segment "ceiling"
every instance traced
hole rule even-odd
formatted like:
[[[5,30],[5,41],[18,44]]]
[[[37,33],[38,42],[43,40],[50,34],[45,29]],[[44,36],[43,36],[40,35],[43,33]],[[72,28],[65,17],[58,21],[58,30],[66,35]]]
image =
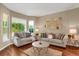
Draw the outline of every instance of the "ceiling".
[[[79,4],[75,3],[4,3],[5,6],[10,9],[19,13],[30,16],[45,16],[46,15],[55,13],[67,10],[72,9],[79,7]]]

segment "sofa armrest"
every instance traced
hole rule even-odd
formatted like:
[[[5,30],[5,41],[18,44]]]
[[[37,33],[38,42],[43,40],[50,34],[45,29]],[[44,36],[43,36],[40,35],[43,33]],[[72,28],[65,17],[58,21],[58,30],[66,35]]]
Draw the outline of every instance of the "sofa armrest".
[[[68,41],[68,36],[66,36],[63,38],[63,42],[66,46]]]
[[[15,45],[19,45],[17,44],[21,42],[21,38],[14,36],[13,38],[13,42]]]

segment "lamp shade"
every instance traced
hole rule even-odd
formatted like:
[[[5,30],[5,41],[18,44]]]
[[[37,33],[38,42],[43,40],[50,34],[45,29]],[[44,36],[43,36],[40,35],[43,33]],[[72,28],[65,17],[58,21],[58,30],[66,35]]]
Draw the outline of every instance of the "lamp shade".
[[[73,28],[69,30],[69,33],[74,34],[78,33],[76,32],[78,31],[74,28]]]
[[[40,29],[35,29],[36,32],[40,31],[38,30]]]

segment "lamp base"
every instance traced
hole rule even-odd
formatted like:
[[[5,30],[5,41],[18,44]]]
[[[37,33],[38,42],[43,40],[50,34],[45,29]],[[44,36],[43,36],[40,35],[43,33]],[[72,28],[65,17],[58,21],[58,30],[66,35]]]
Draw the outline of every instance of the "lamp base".
[[[69,34],[68,37],[70,39],[75,39],[75,35],[73,34]]]

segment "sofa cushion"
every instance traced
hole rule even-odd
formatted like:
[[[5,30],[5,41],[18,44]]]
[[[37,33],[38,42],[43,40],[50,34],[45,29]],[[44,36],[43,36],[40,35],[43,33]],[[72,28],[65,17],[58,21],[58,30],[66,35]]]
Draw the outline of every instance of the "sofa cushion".
[[[26,37],[24,35],[24,33],[19,33],[20,37],[22,38]]]
[[[49,39],[49,41],[53,43],[53,42],[56,43],[62,43],[62,40],[56,39]]]
[[[31,36],[31,33],[26,33],[23,32],[19,33],[15,33],[14,35],[20,38],[26,38]]]
[[[41,40],[45,41],[49,41],[49,38],[41,38]]]
[[[30,38],[22,38],[21,41],[29,41],[33,39]]]

